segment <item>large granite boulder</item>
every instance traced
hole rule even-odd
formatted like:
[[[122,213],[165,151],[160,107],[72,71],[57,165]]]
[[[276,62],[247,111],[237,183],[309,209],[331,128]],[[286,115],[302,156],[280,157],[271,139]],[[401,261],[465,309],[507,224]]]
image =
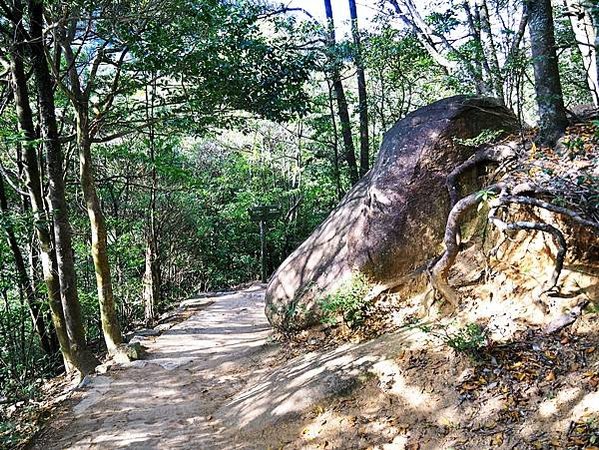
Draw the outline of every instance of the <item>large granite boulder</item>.
[[[475,152],[473,147],[460,144],[460,140],[476,137],[486,130],[514,131],[518,126],[516,117],[495,99],[479,97],[456,96],[439,101],[415,111],[399,121],[386,133],[376,162],[367,175],[355,185],[311,236],[285,260],[272,277],[266,290],[266,315],[273,326],[283,330],[303,329],[318,323],[322,316],[319,306],[319,300],[341,288],[357,273],[365,274],[371,282],[386,286],[414,271],[441,252],[441,245],[450,205],[445,178],[455,167],[469,158]]]

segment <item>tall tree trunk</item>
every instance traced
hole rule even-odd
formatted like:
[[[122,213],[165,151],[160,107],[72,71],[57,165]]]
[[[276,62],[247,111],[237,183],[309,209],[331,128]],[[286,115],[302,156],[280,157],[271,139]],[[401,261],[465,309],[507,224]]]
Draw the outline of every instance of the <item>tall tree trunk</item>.
[[[68,73],[70,86],[70,92],[66,92],[71,99],[76,114],[77,142],[79,151],[80,173],[80,181],[91,228],[91,253],[96,275],[96,281],[102,328],[104,339],[109,352],[114,353],[122,342],[122,336],[116,313],[107,247],[107,236],[105,220],[97,193],[91,149],[91,141],[89,121],[89,94],[91,86],[86,87],[85,92],[80,83],[76,67],[75,57],[71,48],[69,39],[63,46],[66,61],[69,67]]]
[[[25,296],[34,328],[39,337],[42,350],[48,355],[53,355],[58,349],[54,347],[50,336],[50,332],[46,326],[42,310],[34,291],[32,283],[28,275],[26,265],[13,228],[10,223],[6,223],[5,228],[8,243],[12,253],[18,278],[19,289]],[[0,175],[0,213],[7,215],[9,213],[7,199],[1,173]]]
[[[564,132],[567,125],[567,122],[559,73],[555,42],[553,16],[551,0],[526,0],[529,12],[529,29],[535,79],[536,100],[538,104],[540,133],[539,142],[546,145],[553,145]]]
[[[43,26],[43,3],[39,0],[28,0],[31,40],[29,44],[32,58],[33,70],[36,81],[40,112],[40,127],[46,153],[49,185],[49,194],[54,232],[54,239],[62,303],[67,333],[71,347],[75,367],[83,375],[90,374],[99,363],[87,346],[81,315],[74,262],[71,231],[65,194],[65,187],[63,177],[63,160],[56,119],[52,80],[45,54]]]
[[[339,147],[337,125],[335,117],[333,91],[331,84],[329,80],[327,80],[328,104],[330,113],[332,129],[333,129],[333,165],[336,190],[337,196],[340,201],[343,197],[344,193],[341,185],[341,181],[339,163]]]
[[[149,132],[149,156],[151,167],[150,175],[151,179],[149,214],[146,232],[146,241],[145,270],[143,280],[144,316],[146,324],[150,324],[154,321],[156,308],[160,295],[160,277],[161,271],[158,247],[156,224],[156,193],[158,180],[155,162],[155,155],[154,109],[155,84],[153,84],[151,95],[147,86],[146,88],[146,119],[150,125]]]
[[[51,236],[46,224],[47,219],[44,213],[45,209],[42,192],[41,175],[39,169],[35,140],[37,136],[33,122],[33,113],[30,106],[27,82],[23,61],[24,53],[24,36],[20,31],[22,14],[19,3],[15,2],[15,10],[16,16],[15,32],[16,42],[11,51],[10,70],[16,112],[19,128],[24,135],[24,164],[26,179],[26,184],[34,219],[34,226],[40,248],[43,277],[46,287],[53,323],[59,343],[66,370],[71,371],[75,366],[70,344],[67,333],[60,292],[60,287],[55,252]]]
[[[567,9],[571,24],[582,58],[583,64],[587,77],[587,81],[593,102],[596,107],[599,107],[599,85],[597,61],[597,52],[595,46],[596,34],[591,15],[591,11],[586,9],[580,0],[563,0],[564,5]]]
[[[473,14],[470,4],[470,0],[463,0],[462,6],[465,12],[469,30],[472,38],[479,46],[478,48],[482,49],[479,14]],[[486,87],[483,78],[483,69],[482,54],[481,57],[476,58],[473,64],[474,72],[473,80],[475,84],[476,93],[479,95],[485,93]],[[475,12],[476,10],[476,4],[475,6]]]
[[[357,71],[359,110],[360,136],[360,175],[363,176],[369,171],[369,133],[368,129],[369,125],[367,98],[366,79],[362,56],[362,48],[359,28],[358,23],[358,15],[355,0],[349,0],[350,14],[352,22],[352,34],[355,47],[354,56]]]
[[[359,180],[358,168],[355,154],[355,150],[352,135],[350,118],[347,101],[341,78],[339,63],[334,53],[336,42],[333,13],[332,9],[331,0],[324,0],[327,20],[328,24],[328,44],[332,54],[331,66],[331,76],[338,108],[338,112],[345,152],[345,158],[348,165],[351,183],[354,184]]]
[[[488,63],[490,83],[493,88],[494,94],[503,104],[505,101],[504,97],[503,81],[497,55],[497,51],[494,40],[488,12],[488,8],[486,0],[476,0],[476,4],[479,14],[481,43],[483,48],[484,58]]]
[[[91,152],[91,140],[89,134],[87,104],[80,103],[77,108],[77,130],[80,166],[80,179],[91,229],[91,252],[95,270],[101,321],[104,339],[109,352],[114,353],[122,342],[122,336],[116,313],[107,248],[107,235],[105,221],[96,189]]]

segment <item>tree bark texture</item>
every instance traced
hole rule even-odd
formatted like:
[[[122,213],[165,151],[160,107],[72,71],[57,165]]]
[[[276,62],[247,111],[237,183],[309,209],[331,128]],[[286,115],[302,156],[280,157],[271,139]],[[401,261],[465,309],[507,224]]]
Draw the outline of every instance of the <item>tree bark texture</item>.
[[[538,106],[540,131],[539,142],[545,145],[553,145],[564,132],[567,125],[567,121],[563,99],[558,67],[558,62],[555,45],[553,14],[550,0],[526,0],[529,13],[529,30],[535,78],[536,101]]]
[[[24,165],[27,190],[33,214],[36,236],[39,242],[43,277],[47,290],[48,299],[53,323],[60,346],[66,370],[71,371],[74,366],[73,358],[68,338],[60,293],[60,287],[55,252],[45,213],[45,205],[43,199],[41,178],[35,140],[37,136],[33,121],[33,114],[29,101],[29,94],[23,59],[25,51],[24,36],[20,31],[22,24],[22,11],[19,4],[15,2],[16,19],[19,23],[15,24],[15,33],[16,41],[11,50],[10,61],[11,80],[17,118],[20,130],[24,136]]]
[[[358,168],[355,153],[355,149],[352,136],[349,111],[346,97],[341,77],[339,65],[335,56],[333,56],[331,61],[332,65],[331,74],[338,110],[339,119],[344,146],[345,154],[345,158],[348,165],[350,178],[352,185],[356,183],[359,179]],[[336,41],[334,22],[331,0],[324,0],[328,27],[328,44],[331,51],[334,52]]]
[[[56,119],[52,79],[45,55],[43,25],[43,2],[36,0],[29,0],[30,30],[31,35],[30,48],[39,104],[40,123],[41,135],[45,149],[49,184],[49,195],[54,233],[54,240],[62,303],[67,333],[75,367],[83,376],[93,371],[98,361],[88,348],[86,343],[79,302],[72,244],[72,239],[63,176],[63,160]]]

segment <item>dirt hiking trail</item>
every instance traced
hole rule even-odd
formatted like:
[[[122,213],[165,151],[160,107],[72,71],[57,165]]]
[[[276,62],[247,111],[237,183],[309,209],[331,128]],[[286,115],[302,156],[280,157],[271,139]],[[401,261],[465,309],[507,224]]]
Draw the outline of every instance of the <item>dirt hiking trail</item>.
[[[144,359],[110,367],[107,372],[89,377],[52,418],[31,448],[38,450],[63,449],[267,449],[306,450],[326,449],[423,450],[488,448],[509,449],[590,448],[599,437],[599,373],[599,338],[595,332],[599,323],[599,314],[589,314],[578,319],[573,327],[560,334],[546,335],[528,323],[516,320],[518,309],[503,304],[504,313],[492,320],[519,324],[525,334],[518,339],[488,349],[489,357],[475,365],[467,356],[455,353],[422,326],[407,326],[367,341],[322,347],[312,341],[327,341],[330,337],[311,334],[300,347],[274,342],[264,311],[264,287],[257,285],[245,290],[184,301],[198,309],[158,336],[141,338],[148,351]],[[464,312],[481,310],[497,301],[476,296],[464,303]]]
[[[296,441],[305,422],[303,414],[321,400],[350,392],[359,384],[358,377],[387,354],[395,354],[386,340],[376,340],[364,345],[345,345],[324,351],[309,352],[293,358],[278,345],[269,341],[271,330],[264,314],[264,286],[255,286],[246,290],[191,300],[203,308],[158,336],[142,338],[142,344],[148,348],[145,359],[114,366],[106,373],[89,377],[64,408],[62,414],[53,418],[31,448],[38,450],[61,449],[255,449],[278,448]]]
[[[59,420],[54,422],[33,448],[43,449],[136,448],[182,448],[197,449],[248,448],[248,442],[237,442],[236,430],[223,426],[213,417],[218,409],[244,385],[250,373],[255,374],[263,364],[255,356],[265,345],[270,329],[263,312],[263,290],[256,289],[204,299],[207,307],[157,337],[142,340],[149,350],[146,358],[110,370],[105,374],[92,377],[82,390],[79,402]],[[263,448],[260,442],[255,441],[256,448]]]

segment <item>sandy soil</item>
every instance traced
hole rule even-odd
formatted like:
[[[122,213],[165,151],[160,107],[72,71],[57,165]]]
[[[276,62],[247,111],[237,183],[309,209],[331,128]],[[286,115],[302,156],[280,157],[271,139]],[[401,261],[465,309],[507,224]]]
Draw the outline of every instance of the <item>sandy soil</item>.
[[[249,290],[213,298],[214,303],[155,338],[144,339],[143,344],[148,347],[148,358],[111,369],[106,374],[94,376],[85,383],[74,406],[52,422],[32,448],[39,449],[106,449],[110,448],[167,449],[210,449],[265,448],[263,436],[249,442],[233,428],[224,426],[213,417],[216,411],[244,387],[250,375],[254,376],[269,365],[269,358],[275,348],[267,343],[270,329],[263,313],[263,290]]]
[[[599,437],[599,313],[586,313],[561,333],[547,335],[542,332],[543,325],[569,308],[572,298],[555,304],[551,315],[543,314],[535,305],[516,292],[531,276],[500,272],[486,285],[462,289],[463,303],[455,316],[401,326],[393,332],[365,342],[331,345],[332,336],[321,331],[308,335],[302,344],[275,343],[264,315],[264,294],[262,286],[199,300],[204,307],[159,336],[142,340],[149,350],[146,359],[112,367],[107,373],[91,377],[63,409],[63,414],[55,415],[31,448],[39,450],[58,449],[341,449],[401,450],[494,448],[507,449],[594,449]],[[450,349],[441,330],[477,321],[485,323],[496,341],[477,362]],[[404,299],[401,310],[410,311]],[[484,294],[491,288],[495,295]]]

